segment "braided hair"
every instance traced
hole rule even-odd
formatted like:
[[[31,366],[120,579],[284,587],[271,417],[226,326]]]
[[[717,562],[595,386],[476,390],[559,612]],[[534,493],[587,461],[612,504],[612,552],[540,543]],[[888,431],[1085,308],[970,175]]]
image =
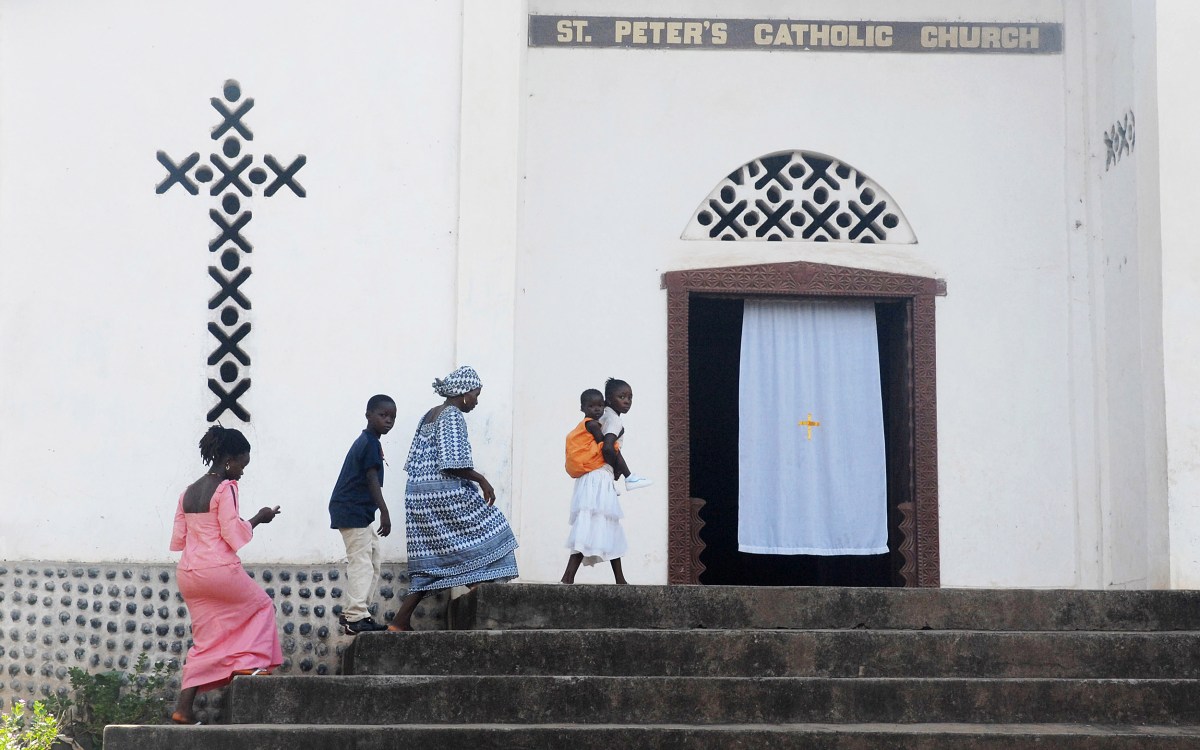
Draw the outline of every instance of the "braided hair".
[[[206,466],[215,463],[219,458],[237,456],[249,452],[251,447],[248,441],[242,433],[235,429],[225,428],[218,424],[213,424],[199,441],[199,447],[202,460]]]

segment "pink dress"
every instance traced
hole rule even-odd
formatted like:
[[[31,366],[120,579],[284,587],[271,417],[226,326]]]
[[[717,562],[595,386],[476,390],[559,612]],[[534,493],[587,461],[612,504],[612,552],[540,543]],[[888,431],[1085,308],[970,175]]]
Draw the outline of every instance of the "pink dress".
[[[252,526],[239,515],[236,481],[226,480],[219,484],[210,501],[208,513],[184,513],[182,493],[176,511],[170,549],[183,552],[177,567],[177,582],[192,619],[193,646],[189,649],[182,671],[182,688],[196,687],[203,691],[220,687],[229,682],[235,670],[276,667],[282,663],[282,654],[277,633],[273,601],[246,573],[236,552],[253,537]]]

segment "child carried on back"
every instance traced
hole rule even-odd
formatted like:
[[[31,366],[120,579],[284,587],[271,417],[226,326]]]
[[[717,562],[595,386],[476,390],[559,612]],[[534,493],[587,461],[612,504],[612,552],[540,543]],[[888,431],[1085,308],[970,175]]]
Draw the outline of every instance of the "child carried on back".
[[[625,432],[619,415],[628,411],[632,401],[631,387],[623,381],[611,379],[606,384],[606,395],[595,389],[585,390],[580,397],[580,408],[585,417],[568,435],[566,441],[566,471],[575,479],[570,516],[571,530],[566,545],[572,552],[561,582],[572,584],[580,564],[592,565],[607,560],[611,562],[616,584],[625,584],[620,558],[628,548],[620,520],[623,516],[614,481],[626,476],[626,489],[630,490],[650,485],[652,481],[631,475],[620,450],[619,440]]]

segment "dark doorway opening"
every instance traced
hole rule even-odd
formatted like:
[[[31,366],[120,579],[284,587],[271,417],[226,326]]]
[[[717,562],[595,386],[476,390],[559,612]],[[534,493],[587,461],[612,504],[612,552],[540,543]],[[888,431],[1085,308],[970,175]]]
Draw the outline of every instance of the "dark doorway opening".
[[[700,562],[704,567],[699,583],[722,585],[748,585],[903,586],[901,571],[904,561],[899,548],[902,542],[900,504],[912,502],[912,408],[911,305],[907,299],[876,301],[888,482],[888,506],[889,554],[846,556],[748,554],[737,550],[738,506],[738,396],[743,298],[692,293],[689,297],[688,355],[689,397],[690,496],[703,499]]]

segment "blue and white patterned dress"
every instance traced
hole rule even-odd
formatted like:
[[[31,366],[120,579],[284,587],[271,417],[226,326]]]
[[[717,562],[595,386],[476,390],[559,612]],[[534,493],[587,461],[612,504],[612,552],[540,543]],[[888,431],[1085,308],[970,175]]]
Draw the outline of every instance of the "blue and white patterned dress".
[[[518,544],[501,510],[487,504],[475,483],[444,473],[446,469],[474,468],[463,412],[448,404],[432,422],[418,424],[405,466],[408,478],[405,494],[405,510],[410,593],[442,589],[487,581],[507,581],[518,575],[514,552]]]

